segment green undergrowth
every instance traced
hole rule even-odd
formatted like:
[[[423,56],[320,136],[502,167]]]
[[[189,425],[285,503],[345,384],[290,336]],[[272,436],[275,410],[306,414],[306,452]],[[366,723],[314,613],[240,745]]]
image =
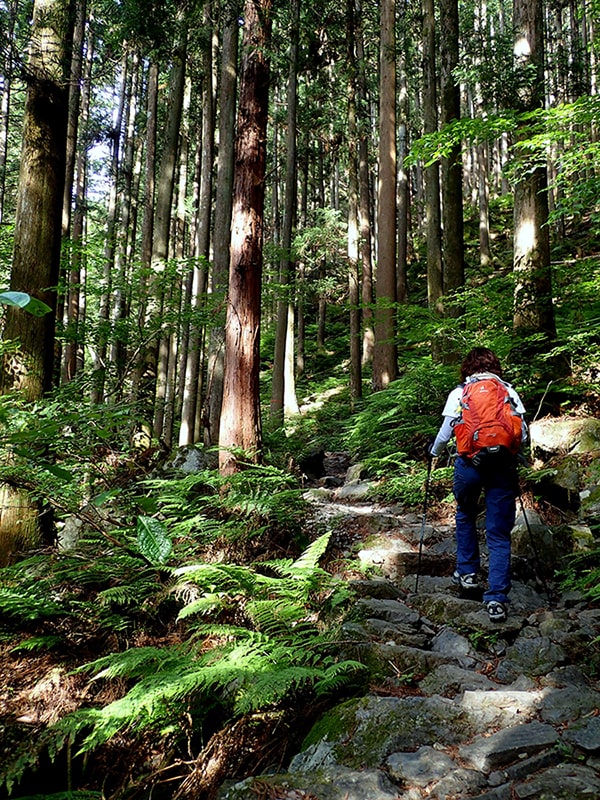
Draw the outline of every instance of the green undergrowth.
[[[274,709],[291,702],[300,692],[308,702],[361,684],[362,664],[338,656],[338,625],[351,593],[345,583],[335,579],[318,565],[329,543],[327,533],[312,542],[298,558],[271,559],[256,565],[178,560],[176,547],[169,563],[150,567],[140,553],[106,548],[103,541],[91,540],[75,555],[42,555],[0,572],[0,610],[4,629],[26,629],[42,648],[41,636],[54,635],[53,647],[67,653],[74,641],[86,635],[99,646],[104,636],[122,646],[76,667],[75,672],[89,676],[91,698],[98,697],[97,689],[113,684],[117,697],[106,704],[96,701],[67,714],[26,742],[9,757],[0,772],[0,780],[10,793],[25,774],[37,768],[43,755],[54,761],[67,746],[77,755],[89,754],[118,737],[133,740],[149,735],[158,746],[184,758],[190,737],[199,741],[211,735],[215,726],[258,710]],[[146,646],[132,646],[136,631],[144,629]]]

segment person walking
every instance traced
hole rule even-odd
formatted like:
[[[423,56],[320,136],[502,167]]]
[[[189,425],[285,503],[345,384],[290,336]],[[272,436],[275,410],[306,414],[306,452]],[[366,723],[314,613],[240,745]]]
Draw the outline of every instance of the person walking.
[[[479,589],[480,554],[476,523],[479,499],[483,491],[485,501],[485,518],[488,553],[488,584],[483,595],[490,621],[499,622],[506,620],[508,597],[511,586],[511,533],[515,520],[518,491],[517,454],[527,435],[527,427],[524,419],[525,409],[519,396],[512,386],[503,380],[503,370],[496,354],[486,347],[475,347],[466,356],[461,366],[461,382],[448,396],[442,413],[443,422],[428,452],[430,459],[439,457],[454,434],[457,442],[457,454],[454,464],[453,491],[456,502],[456,567],[452,582],[469,592]],[[505,418],[497,423],[483,424],[482,419],[486,414]],[[481,409],[484,402],[488,402],[488,412]]]

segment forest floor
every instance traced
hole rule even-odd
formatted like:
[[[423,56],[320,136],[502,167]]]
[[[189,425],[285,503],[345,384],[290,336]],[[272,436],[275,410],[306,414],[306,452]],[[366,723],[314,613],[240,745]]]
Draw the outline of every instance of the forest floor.
[[[385,551],[379,563],[357,563],[357,553],[373,549],[374,539],[381,538],[395,544],[402,540],[401,560],[406,570],[395,578],[408,604],[418,608],[418,601],[413,592],[414,576],[409,574],[415,567],[420,538],[425,534],[425,546],[422,565],[424,594],[429,590],[427,581],[446,579],[453,569],[453,504],[433,502],[425,518],[420,510],[409,510],[372,502],[343,492],[351,462],[346,453],[326,453],[323,464],[324,476],[305,480],[306,498],[312,497],[313,512],[309,519],[309,538],[317,537],[325,525],[333,531],[325,565],[330,572],[354,583],[362,582],[369,569],[385,571]],[[35,736],[45,727],[77,708],[107,703],[121,695],[124,688],[118,681],[92,682],[83,674],[74,672],[77,667],[98,655],[99,649],[92,632],[85,630],[84,621],[64,621],[63,639],[71,644],[69,649],[39,653],[21,646],[27,643],[27,632],[0,642],[0,758],[22,739],[24,729]],[[88,787],[102,785],[102,771],[108,770],[122,775],[117,782],[124,783],[129,773],[134,782],[132,743],[125,737],[94,757],[92,770],[87,769],[85,782]],[[248,776],[248,762],[235,766],[239,746],[238,728],[231,728],[220,741],[220,760],[232,769],[230,776]],[[255,741],[246,740],[245,744],[255,765],[260,762],[259,748],[275,744],[264,739],[264,731],[257,729]],[[393,687],[389,684],[389,696],[422,694],[418,686]],[[156,645],[165,642],[141,632],[131,646]],[[14,797],[22,796],[21,790],[30,792],[47,790],[48,783],[39,787],[35,778],[24,783]],[[171,644],[177,636],[174,631],[169,634]],[[176,797],[164,792],[156,797]],[[374,694],[380,697],[383,690],[380,686]],[[432,557],[428,551],[431,547],[436,551]],[[356,480],[359,490],[363,482]]]

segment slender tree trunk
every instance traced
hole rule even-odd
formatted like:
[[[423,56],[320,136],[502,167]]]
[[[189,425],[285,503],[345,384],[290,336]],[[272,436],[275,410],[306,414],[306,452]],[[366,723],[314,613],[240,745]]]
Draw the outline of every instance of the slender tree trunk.
[[[377,244],[378,262],[376,283],[375,344],[373,364],[373,390],[384,389],[396,376],[395,315],[396,283],[396,125],[395,34],[395,0],[380,0],[380,123],[378,207]]]
[[[7,8],[6,40],[8,44],[5,51],[4,58],[2,84],[2,95],[0,105],[0,224],[4,222],[5,216],[6,175],[8,152],[8,138],[11,102],[11,96],[14,67],[13,41],[18,7],[16,0],[6,4]]]
[[[165,284],[171,226],[173,196],[177,167],[178,145],[185,85],[185,70],[186,50],[185,33],[174,49],[168,113],[165,131],[164,144],[157,183],[151,259],[151,279],[147,315],[149,327],[158,330],[158,340],[151,340],[146,349],[144,385],[142,389],[142,401],[146,403],[145,413],[148,420],[152,415],[152,400],[154,399],[153,431],[156,437],[161,437],[163,429],[164,406],[168,368],[170,329],[161,323]]]
[[[115,370],[117,386],[121,385],[125,375],[127,336],[124,323],[129,314],[128,297],[129,276],[128,275],[130,246],[134,224],[134,212],[136,185],[134,172],[136,151],[135,124],[138,113],[138,88],[140,68],[139,52],[133,51],[129,71],[130,77],[126,94],[124,114],[125,118],[123,158],[120,170],[121,179],[119,183],[118,205],[120,210],[119,224],[115,233],[115,272],[111,302],[111,321],[110,362]]]
[[[359,240],[360,254],[360,271],[363,333],[362,350],[362,365],[371,362],[374,350],[373,307],[373,268],[371,222],[371,187],[369,161],[369,128],[370,124],[367,91],[367,84],[362,19],[363,13],[361,0],[355,0],[355,25],[357,84],[358,165],[359,195],[358,204],[360,236]]]
[[[277,318],[270,411],[271,424],[275,427],[283,427],[284,418],[298,413],[295,388],[293,348],[293,326],[294,314],[292,273],[293,267],[291,251],[294,220],[297,197],[297,177],[296,172],[297,150],[296,136],[297,116],[297,79],[299,42],[300,0],[290,0],[290,43],[287,104],[285,201],[281,242],[281,255],[279,269],[279,289],[280,295],[277,306]],[[292,336],[289,335],[291,326]]]
[[[438,161],[425,168],[425,194],[426,216],[428,304],[430,308],[441,310],[440,300],[443,294],[443,282],[439,169]],[[424,99],[423,106],[424,134],[430,134],[437,132],[437,127],[436,46],[434,0],[423,0],[423,29],[424,51],[423,63],[424,71]]]
[[[207,361],[207,379],[205,413],[204,441],[207,447],[218,443],[221,408],[223,396],[224,344],[224,301],[227,285],[231,220],[234,159],[238,37],[238,18],[235,8],[227,12],[223,24],[223,32],[219,102],[219,143],[214,220],[213,253],[213,265],[211,281],[211,291],[216,322],[210,329],[209,350]]]
[[[462,163],[460,143],[456,143],[442,163],[443,252],[443,294],[454,292],[464,285],[464,243],[463,220]],[[442,33],[440,45],[441,61],[441,125],[448,125],[460,119],[460,88],[454,75],[459,63],[459,23],[458,0],[440,0],[440,29]],[[460,315],[460,309],[454,307],[448,314],[455,316]]]
[[[349,306],[350,364],[350,394],[353,401],[362,397],[361,331],[360,304],[358,200],[357,140],[358,134],[356,103],[356,76],[357,70],[355,50],[355,0],[346,0],[346,29],[348,68],[347,99],[348,133],[348,241],[347,245],[348,263]]]
[[[143,211],[140,250],[140,261],[141,271],[138,290],[139,300],[137,315],[137,332],[139,344],[134,355],[134,366],[131,391],[132,399],[141,395],[145,369],[145,355],[149,340],[146,324],[147,316],[150,268],[151,264],[154,221],[154,204],[156,181],[157,126],[159,65],[156,61],[150,61],[146,72],[146,104],[145,159],[144,169],[145,181],[142,203]]]
[[[398,304],[405,304],[409,302],[408,271],[408,241],[409,219],[409,180],[404,161],[408,152],[408,120],[409,110],[406,61],[405,56],[401,76],[401,86],[399,98],[401,121],[398,127],[399,150],[398,157],[398,183],[397,190],[398,202],[397,265],[396,297]]]
[[[117,204],[122,124],[128,80],[128,47],[124,50],[121,64],[122,80],[115,122],[112,132],[112,148],[110,174],[111,180],[108,202],[106,230],[103,259],[103,270],[100,282],[100,295],[98,319],[98,335],[93,357],[93,366],[94,370],[91,397],[92,403],[97,404],[101,403],[104,397],[107,367],[107,353],[110,323],[110,304],[115,256],[115,241],[119,209]]]
[[[84,250],[86,180],[87,174],[87,148],[85,142],[80,141],[76,153],[76,176],[75,180],[71,229],[71,253],[66,314],[66,345],[64,353],[62,381],[71,381],[83,367],[84,363],[83,342],[81,332],[85,307],[85,295],[82,290],[82,282]],[[80,107],[80,121],[82,129],[86,129],[89,116],[91,89],[91,75],[94,53],[94,35],[93,26],[89,25],[88,38]]]
[[[236,147],[229,289],[227,313],[224,388],[219,440],[220,455],[219,464],[222,475],[229,475],[242,467],[236,449],[241,448],[249,459],[259,460],[261,448],[260,400],[259,394],[261,273],[262,269],[262,245],[266,160],[266,136],[268,116],[269,67],[267,56],[271,30],[271,0],[246,0],[244,12],[244,32]]]
[[[214,113],[212,75],[212,47],[207,44],[202,53],[203,76],[202,97],[202,115],[200,179],[198,202],[198,223],[196,253],[198,259],[194,267],[192,290],[192,307],[198,315],[206,300],[207,272],[210,238],[212,176],[214,153]],[[201,436],[202,425],[200,420],[202,379],[201,361],[204,341],[204,330],[194,326],[190,333],[185,374],[185,383],[179,441],[180,445],[196,442]],[[203,21],[207,31],[212,31],[211,2],[204,7]]]

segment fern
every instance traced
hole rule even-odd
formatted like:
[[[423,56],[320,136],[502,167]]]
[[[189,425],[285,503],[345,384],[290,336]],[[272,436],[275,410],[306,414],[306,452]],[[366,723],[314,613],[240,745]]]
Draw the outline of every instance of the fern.
[[[181,719],[193,711],[194,726],[200,730],[216,705],[229,717],[276,706],[300,691],[322,695],[355,681],[365,667],[355,661],[339,661],[334,642],[338,634],[334,623],[326,618],[327,610],[336,607],[335,597],[348,597],[347,587],[324,571],[318,564],[328,546],[329,534],[312,543],[297,560],[284,559],[258,565],[261,569],[231,564],[193,564],[167,571],[173,582],[168,588],[151,583],[152,570],[125,571],[130,583],[118,582],[97,592],[93,619],[100,619],[108,606],[121,608],[133,602],[133,592],[140,581],[146,601],[156,604],[163,593],[182,604],[178,617],[185,640],[167,647],[136,647],[103,656],[78,669],[89,674],[92,681],[128,682],[126,694],[101,708],[82,709],[68,715],[42,733],[34,746],[22,749],[0,775],[8,789],[26,770],[34,766],[44,748],[52,758],[69,742],[75,743],[78,753],[88,753],[120,734],[141,735],[145,730],[160,736],[181,730]],[[102,557],[90,568],[98,581],[102,575],[116,581],[117,568]],[[75,568],[67,559],[58,570],[62,579]],[[65,608],[73,601],[65,595]],[[126,557],[121,564],[130,565]]]

